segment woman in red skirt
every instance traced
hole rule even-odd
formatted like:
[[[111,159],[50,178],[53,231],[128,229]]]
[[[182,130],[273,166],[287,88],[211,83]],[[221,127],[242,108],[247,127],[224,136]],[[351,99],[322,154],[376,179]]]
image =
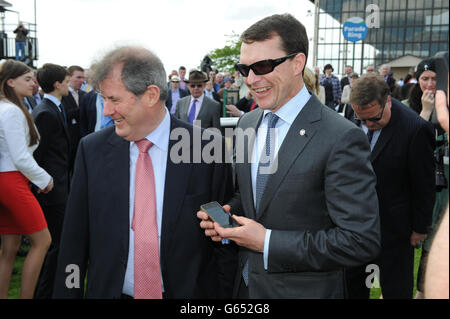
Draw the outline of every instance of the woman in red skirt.
[[[9,284],[16,254],[20,245],[22,235],[27,235],[32,243],[24,264],[22,272],[20,298],[32,298],[45,255],[51,243],[51,239],[42,210],[38,202],[31,192],[30,187],[30,182],[34,184],[38,191],[48,193],[53,187],[53,178],[44,170],[38,166],[32,155],[39,143],[39,135],[31,115],[23,103],[23,98],[32,95],[34,81],[32,71],[24,63],[12,60],[8,60],[0,66],[0,229],[1,239],[0,262],[0,299],[6,299],[8,295]]]

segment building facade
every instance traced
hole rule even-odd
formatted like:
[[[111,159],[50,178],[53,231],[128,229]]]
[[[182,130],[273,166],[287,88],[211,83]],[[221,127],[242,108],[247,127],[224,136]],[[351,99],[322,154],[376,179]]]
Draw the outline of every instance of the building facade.
[[[421,59],[432,56],[441,51],[448,51],[449,37],[449,0],[317,0],[313,1],[316,7],[316,20],[314,48],[314,64],[321,68],[328,63],[333,65],[335,74],[344,74],[345,65],[352,65],[355,71],[361,74],[367,65],[373,65],[377,68],[382,64],[397,60],[405,56],[413,56]],[[343,33],[343,25],[352,17],[358,17],[363,19],[368,27],[366,37],[362,40],[355,42],[351,42],[345,39]]]

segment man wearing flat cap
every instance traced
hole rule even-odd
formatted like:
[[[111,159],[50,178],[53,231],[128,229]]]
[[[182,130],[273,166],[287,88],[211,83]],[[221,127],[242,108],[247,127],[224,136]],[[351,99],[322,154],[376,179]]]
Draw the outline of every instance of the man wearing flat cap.
[[[197,124],[206,129],[214,127],[215,128],[220,129],[220,123],[221,107],[219,103],[205,96],[204,93],[205,86],[208,79],[207,75],[203,72],[194,70],[189,73],[189,78],[187,81],[191,96],[184,97],[179,99],[176,105],[175,117],[183,121],[188,122],[194,125],[194,121],[201,121]]]

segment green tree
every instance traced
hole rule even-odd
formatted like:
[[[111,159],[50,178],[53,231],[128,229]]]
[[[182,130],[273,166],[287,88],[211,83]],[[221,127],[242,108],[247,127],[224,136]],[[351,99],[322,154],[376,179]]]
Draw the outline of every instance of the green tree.
[[[229,38],[227,41],[227,45],[222,48],[218,48],[211,51],[208,54],[212,61],[212,67],[217,69],[221,72],[234,69],[234,65],[239,62],[241,44],[243,43],[239,39],[239,35],[233,32],[234,33],[230,35],[225,36]]]

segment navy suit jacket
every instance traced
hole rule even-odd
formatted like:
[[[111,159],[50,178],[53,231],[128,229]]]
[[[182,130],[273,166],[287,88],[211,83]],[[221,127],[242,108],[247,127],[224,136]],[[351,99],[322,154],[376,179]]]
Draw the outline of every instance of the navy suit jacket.
[[[34,153],[34,158],[39,165],[52,176],[54,183],[54,188],[47,194],[40,193],[36,195],[41,204],[48,205],[56,205],[65,204],[67,200],[69,189],[69,134],[61,112],[58,107],[51,100],[44,98],[42,102],[34,108],[32,114],[37,128],[41,137],[39,146]]]
[[[97,119],[97,108],[96,110],[97,93],[93,90],[88,93],[83,95],[83,96],[80,100],[80,136],[83,137],[93,132],[94,132]]]
[[[395,99],[392,99],[391,116],[390,122],[384,127],[374,148],[371,153],[371,161],[377,177],[377,184],[376,189],[378,194],[382,245],[391,245],[396,242],[409,242],[412,231],[424,234],[428,232],[431,221],[435,197],[435,169],[433,153],[435,142],[432,125],[424,120],[413,111]]]
[[[81,298],[84,293],[84,276],[88,274],[85,298],[120,298],[123,287],[128,255],[130,222],[129,211],[130,143],[115,134],[115,127],[109,127],[84,137],[81,141],[77,156],[71,191],[68,202],[63,229],[54,294],[55,298]],[[224,163],[192,163],[193,151],[193,145],[191,141],[188,157],[191,163],[176,163],[171,160],[170,151],[183,138],[179,136],[169,142],[169,150],[165,183],[160,250],[160,260],[166,298],[208,298],[231,297],[233,278],[237,263],[235,244],[225,245],[211,241],[200,227],[196,213],[201,205],[211,201],[226,202],[232,195],[231,165]],[[67,288],[65,283],[67,275],[66,268],[70,263],[80,266],[81,282],[80,288]],[[178,120],[171,116],[171,130],[182,128],[188,130],[192,139],[194,130],[201,130]],[[202,147],[209,142],[201,140]]]

